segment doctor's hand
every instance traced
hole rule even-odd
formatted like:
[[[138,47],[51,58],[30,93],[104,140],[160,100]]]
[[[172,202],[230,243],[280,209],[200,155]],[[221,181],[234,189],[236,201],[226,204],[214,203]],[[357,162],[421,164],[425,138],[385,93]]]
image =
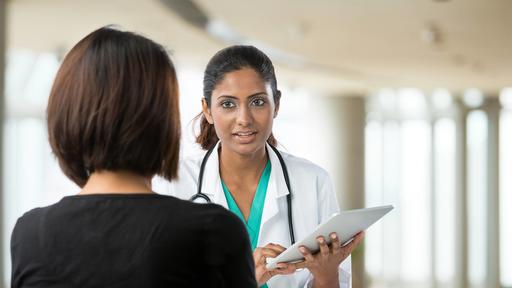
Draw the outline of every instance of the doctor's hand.
[[[314,283],[313,287],[317,288],[324,287],[339,287],[338,272],[338,267],[351,253],[359,244],[362,240],[364,236],[364,232],[359,232],[350,243],[342,247],[339,239],[335,232],[330,234],[331,244],[328,246],[323,236],[317,238],[320,247],[320,251],[313,255],[306,247],[302,246],[298,249],[305,256],[305,261],[297,265],[297,268],[306,268],[314,275]]]
[[[287,249],[282,246],[277,244],[270,243],[263,247],[258,247],[254,250],[253,255],[254,260],[255,264],[255,276],[259,286],[264,284],[271,278],[276,275],[284,275],[291,274],[295,272],[296,268],[294,264],[280,263],[277,264],[277,269],[271,270],[266,269],[266,258],[274,258]]]

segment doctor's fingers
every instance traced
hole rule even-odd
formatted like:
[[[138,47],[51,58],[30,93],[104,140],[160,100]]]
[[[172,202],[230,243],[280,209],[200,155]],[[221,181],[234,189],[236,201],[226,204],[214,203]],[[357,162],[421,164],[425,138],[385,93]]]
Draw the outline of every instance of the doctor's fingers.
[[[297,268],[295,268],[295,265],[291,263],[278,263],[277,265],[277,269],[272,270],[273,272],[273,273],[281,275],[288,275],[294,273]]]
[[[260,264],[265,264],[265,258],[262,252],[262,248],[258,247],[253,251],[253,255],[254,261],[257,267]]]
[[[314,262],[315,260],[314,256],[311,253],[305,246],[301,246],[300,245],[299,250],[304,257],[307,263],[308,262]]]
[[[276,251],[269,248],[261,247],[259,247],[255,249],[253,253],[256,265],[257,264],[266,264],[266,259],[264,258],[273,258],[277,257],[280,253],[276,252]]]
[[[285,251],[286,249],[286,248],[278,244],[270,243],[266,245],[265,244],[264,248],[268,248],[273,250],[279,253],[279,254]]]
[[[318,238],[317,236],[317,241],[319,245],[320,249],[320,254],[325,257],[327,257],[330,253],[330,251],[326,241],[325,242],[325,238],[323,236],[319,236]]]
[[[297,269],[295,270],[299,269],[307,268],[307,265],[305,261],[300,262],[296,263],[293,264],[295,269]]]
[[[270,257],[274,258],[278,256],[281,252],[281,251],[270,248],[262,247],[261,250],[262,255],[266,257]]]
[[[270,257],[275,258],[285,250],[285,248],[277,244],[272,244],[270,243],[263,247],[259,247],[256,249],[259,249],[259,253],[266,257]]]
[[[341,248],[341,252],[344,254],[348,255],[349,254],[360,244],[364,237],[364,231],[362,231],[357,234],[356,235],[351,242]]]
[[[330,235],[331,243],[331,247],[333,254],[339,254],[341,251],[341,246],[339,238],[336,233],[331,233]]]

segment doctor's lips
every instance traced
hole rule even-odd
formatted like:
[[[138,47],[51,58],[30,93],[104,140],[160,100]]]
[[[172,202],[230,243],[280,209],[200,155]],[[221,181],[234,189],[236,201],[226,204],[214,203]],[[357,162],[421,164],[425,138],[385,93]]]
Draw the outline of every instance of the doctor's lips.
[[[256,131],[239,131],[241,132],[236,132],[232,133],[232,135],[242,137],[246,137],[251,136],[257,133]]]
[[[235,140],[241,144],[248,144],[253,142],[256,138],[257,131],[238,131],[232,134]]]

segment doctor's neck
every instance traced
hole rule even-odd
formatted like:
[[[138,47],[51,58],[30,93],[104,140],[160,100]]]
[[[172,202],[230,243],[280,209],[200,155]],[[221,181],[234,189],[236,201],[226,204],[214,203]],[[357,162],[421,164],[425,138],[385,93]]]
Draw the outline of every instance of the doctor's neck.
[[[257,150],[253,153],[247,154],[241,154],[231,150],[232,149],[223,149],[219,147],[219,163],[222,174],[226,175],[246,175],[255,174],[259,177],[265,166],[268,160],[267,150],[265,146],[261,147],[263,148]]]

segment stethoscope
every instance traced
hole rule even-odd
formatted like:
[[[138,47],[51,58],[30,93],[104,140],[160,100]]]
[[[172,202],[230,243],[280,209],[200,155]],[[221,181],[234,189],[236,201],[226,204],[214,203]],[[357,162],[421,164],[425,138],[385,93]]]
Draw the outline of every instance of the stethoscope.
[[[287,168],[281,155],[279,151],[273,146],[269,144],[269,145],[276,154],[278,158],[281,165],[286,185],[289,192],[286,197],[287,203],[287,208],[288,220],[290,235],[291,244],[295,243],[294,231],[293,227],[292,214],[292,205],[291,201],[292,193],[288,173]],[[197,200],[202,203],[211,203],[211,200],[206,194],[202,193],[202,183],[206,162],[216,146],[208,150],[203,159],[201,163],[198,179],[198,184],[197,193],[190,198],[190,201],[197,202]]]

